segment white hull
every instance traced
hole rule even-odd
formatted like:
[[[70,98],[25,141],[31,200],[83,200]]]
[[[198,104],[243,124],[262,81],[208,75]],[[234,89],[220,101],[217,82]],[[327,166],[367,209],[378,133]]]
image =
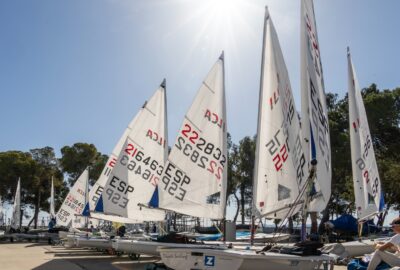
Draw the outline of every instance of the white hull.
[[[112,248],[112,240],[108,239],[98,238],[83,238],[81,237],[76,239],[76,245],[77,247],[86,248],[108,249]]]
[[[206,248],[211,247],[217,247],[221,242],[213,242],[208,245],[196,244],[171,243],[158,242],[152,241],[128,240],[122,239],[118,239],[112,242],[112,247],[117,251],[122,252],[130,254],[143,254],[155,256],[160,256],[159,248],[197,248],[202,247]]]
[[[83,231],[78,231],[77,229],[76,233],[74,230],[74,232],[66,231],[59,231],[58,234],[60,239],[64,239],[69,238],[67,237],[71,235],[78,236],[86,236],[91,235],[91,233]]]
[[[167,266],[173,269],[178,270],[199,269],[197,270],[207,269],[230,270],[266,270],[292,270],[329,269],[329,266],[334,267],[331,263],[334,259],[327,255],[303,257],[299,256],[266,252],[258,254],[253,251],[240,251],[228,249],[224,250],[212,249],[165,248],[159,249],[163,263]]]
[[[64,247],[68,248],[72,248],[77,247],[77,239],[80,237],[77,235],[70,234],[66,236],[66,241],[64,241]]]
[[[329,244],[325,245],[324,250],[325,250],[340,257],[340,258],[357,257],[372,253],[375,249],[374,247],[376,243],[381,241],[385,242],[389,240],[389,238],[381,238],[373,240],[365,239],[367,240],[354,241],[342,243],[337,243]]]
[[[290,234],[286,234],[262,233],[256,233],[254,236],[254,242],[261,243],[275,243],[287,240],[290,238]],[[249,242],[250,240],[250,236],[242,236],[240,237],[236,237],[236,241],[245,242]]]

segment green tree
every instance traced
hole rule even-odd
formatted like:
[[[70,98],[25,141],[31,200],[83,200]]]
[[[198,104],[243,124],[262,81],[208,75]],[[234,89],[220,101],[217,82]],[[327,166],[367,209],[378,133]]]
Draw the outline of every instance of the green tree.
[[[38,214],[40,210],[44,210],[48,211],[49,205],[47,201],[50,195],[50,182],[51,176],[54,176],[55,186],[57,195],[57,188],[60,192],[63,188],[62,174],[58,169],[53,149],[49,147],[39,149],[34,149],[27,153],[19,151],[10,151],[0,153],[0,193],[7,200],[11,202],[13,200],[18,178],[21,178],[21,202],[24,207],[34,208],[34,214],[29,223],[30,225],[33,221],[36,228]]]
[[[248,136],[246,136],[239,142],[238,153],[237,171],[236,171],[239,184],[238,187],[240,195],[240,202],[241,222],[243,225],[245,221],[246,209],[246,204],[251,206],[252,200],[252,194],[253,178],[255,159],[255,148],[256,146],[255,141],[255,137],[252,138]]]
[[[53,148],[49,147],[31,149],[30,153],[33,159],[37,164],[35,175],[31,179],[30,192],[26,199],[26,203],[31,203],[34,207],[34,215],[28,225],[29,226],[33,221],[35,229],[37,227],[39,210],[43,210],[49,212],[50,205],[48,200],[50,196],[51,188],[51,180],[53,177],[55,192],[56,195],[65,193],[65,186],[63,180],[63,175],[58,166],[58,161],[55,155]],[[62,202],[61,196],[55,196],[56,200],[56,210]]]
[[[73,185],[76,180],[85,169],[87,167],[89,167],[89,176],[90,184],[94,184],[98,179],[105,164],[109,156],[104,155],[97,151],[96,147],[92,144],[84,143],[76,143],[71,146],[64,146],[61,150],[62,157],[60,159],[60,165],[63,172],[68,174],[68,181],[70,185]]]
[[[398,210],[400,206],[400,190],[394,187],[400,186],[400,179],[397,177],[400,173],[399,159],[400,157],[400,141],[396,138],[400,138],[400,88],[380,91],[374,83],[371,86],[362,90],[362,94],[364,101],[374,149],[375,151],[377,162],[385,199],[387,207],[393,207]],[[332,158],[332,195],[328,205],[322,216],[321,225],[331,216],[341,214],[347,211],[354,211],[354,193],[352,176],[349,125],[348,102],[347,94],[343,99],[339,100],[337,94],[327,94],[327,100],[329,115]],[[343,201],[351,202],[345,205]],[[384,215],[381,221],[383,224]]]

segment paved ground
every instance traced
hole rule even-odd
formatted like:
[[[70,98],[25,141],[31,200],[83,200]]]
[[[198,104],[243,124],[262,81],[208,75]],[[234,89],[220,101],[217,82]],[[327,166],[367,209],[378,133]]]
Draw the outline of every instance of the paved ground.
[[[132,261],[126,256],[117,257],[90,250],[82,249],[66,249],[60,246],[50,246],[45,244],[35,243],[0,243],[0,269],[9,270],[97,270],[144,270],[149,263],[155,262],[159,259],[152,257],[141,257],[140,261]],[[347,267],[341,266],[335,266],[335,270],[343,270]]]
[[[0,269],[9,270],[26,270],[30,269],[35,270],[124,270],[128,269],[141,270],[148,264],[159,260],[157,258],[149,257],[141,257],[139,261],[132,261],[126,256],[117,257],[90,250],[80,249],[66,249],[60,246],[53,246],[37,243],[0,243]]]

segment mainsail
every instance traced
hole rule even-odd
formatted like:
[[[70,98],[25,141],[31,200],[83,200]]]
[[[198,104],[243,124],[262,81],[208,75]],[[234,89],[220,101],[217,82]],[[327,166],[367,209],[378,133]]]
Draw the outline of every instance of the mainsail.
[[[264,31],[261,78],[260,83],[258,127],[256,146],[256,155],[253,192],[255,205],[260,215],[280,219],[292,216],[297,213],[301,206],[300,201],[300,191],[304,185],[307,175],[307,166],[303,148],[299,122],[287,70],[282,53],[276,31],[266,8],[264,23]],[[295,209],[290,208],[295,204],[299,206]]]
[[[74,185],[73,185],[56,215],[57,225],[64,226],[71,226],[78,227],[84,225],[84,220],[81,220],[81,216],[85,206],[88,185],[89,173],[88,169],[85,169],[84,171],[76,181]]]
[[[308,166],[310,166],[311,160],[317,160],[316,179],[314,183],[313,192],[308,210],[311,212],[319,212],[325,209],[330,197],[331,191],[331,151],[328,116],[324,86],[323,73],[315,19],[313,0],[302,0],[301,3],[301,98],[302,111],[301,122],[304,139],[304,150]]]
[[[130,131],[136,120],[137,116],[135,116],[131,121],[121,137],[115,146],[106,163],[105,167],[104,167],[100,176],[90,191],[89,196],[89,203],[85,207],[83,214],[86,216],[89,216],[90,212],[97,208],[97,211],[102,211],[102,206],[101,202],[98,206],[99,199],[102,193],[107,180],[117,161],[118,156],[123,146]]]
[[[157,209],[150,209],[143,206],[148,204],[157,188],[158,183],[166,161],[168,152],[167,135],[167,120],[166,107],[165,80],[151,98],[144,105],[138,113],[135,123],[132,127],[121,149],[113,169],[109,175],[102,194],[103,213],[107,215],[112,215],[140,221],[151,220],[151,221],[164,220],[165,216],[165,212]]]
[[[159,207],[192,216],[216,219],[222,219],[225,213],[227,174],[227,149],[226,112],[224,82],[224,60],[222,54],[203,82],[194,100],[185,117],[167,161],[159,183]]]
[[[54,183],[53,178],[52,176],[51,183],[51,189],[50,206],[50,217],[53,218],[55,217],[55,210],[54,193]]]
[[[349,102],[349,117],[351,144],[351,152],[353,179],[357,217],[360,221],[367,218],[382,211],[384,206],[380,180],[373,147],[366,113],[360,89],[351,57],[348,49],[348,82],[349,94],[348,98]]]
[[[16,191],[14,199],[13,209],[11,221],[11,228],[16,229],[18,229],[20,226],[22,216],[21,215],[21,205],[20,183],[20,179],[18,179],[18,182]]]
[[[4,216],[3,209],[4,211],[3,206],[3,202],[1,196],[0,197],[0,226],[4,226],[5,224],[4,220]]]

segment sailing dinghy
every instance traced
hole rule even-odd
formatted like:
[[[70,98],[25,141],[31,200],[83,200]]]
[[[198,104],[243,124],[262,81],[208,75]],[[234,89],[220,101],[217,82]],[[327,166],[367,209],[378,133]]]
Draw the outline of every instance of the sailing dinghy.
[[[347,53],[348,63],[348,91],[349,113],[349,125],[351,144],[351,154],[355,203],[358,222],[361,228],[363,222],[374,217],[384,210],[384,203],[379,174],[374,151],[365,108],[360,88],[350,53],[349,48]],[[327,245],[326,250],[332,250],[332,252],[343,258],[348,257],[354,257],[372,253],[376,242],[384,242],[388,240],[387,238],[372,239],[362,239],[339,244],[333,244]]]
[[[267,9],[265,11],[262,63],[259,104],[258,130],[257,138],[254,199],[260,216],[266,216],[283,219],[291,216],[300,210],[305,185],[314,178],[308,176],[308,172],[305,155],[303,151],[302,139],[291,88],[286,67],[280,47],[277,35]],[[251,250],[245,251],[222,249],[213,249],[199,248],[195,249],[173,248],[160,248],[161,257],[164,264],[171,268],[179,270],[196,268],[197,269],[263,269],[267,266],[270,270],[301,269],[317,269],[323,265],[327,266],[333,258],[327,255],[301,256],[290,254],[281,254],[268,251],[256,252]]]
[[[227,172],[226,168],[227,158],[227,150],[226,111],[224,85],[224,60],[223,53],[211,69],[202,84],[191,106],[186,114],[180,130],[166,162],[158,186],[158,199],[151,202],[153,206],[191,216],[221,220],[225,215],[226,191]],[[175,243],[131,240],[117,240],[113,246],[116,250],[131,253],[159,255],[158,247],[195,247],[199,245],[189,245],[190,239],[184,243]]]
[[[91,192],[90,208],[95,210],[89,214],[93,218],[128,224],[140,223],[144,221],[163,221],[166,213],[162,210],[141,207],[149,202],[155,192],[167,155],[167,125],[165,83],[165,79],[149,100],[142,107],[131,122],[116,146],[100,177]],[[99,238],[78,238],[78,246],[83,247],[92,247],[104,249],[112,248],[112,243],[121,239],[111,240],[107,238]]]

